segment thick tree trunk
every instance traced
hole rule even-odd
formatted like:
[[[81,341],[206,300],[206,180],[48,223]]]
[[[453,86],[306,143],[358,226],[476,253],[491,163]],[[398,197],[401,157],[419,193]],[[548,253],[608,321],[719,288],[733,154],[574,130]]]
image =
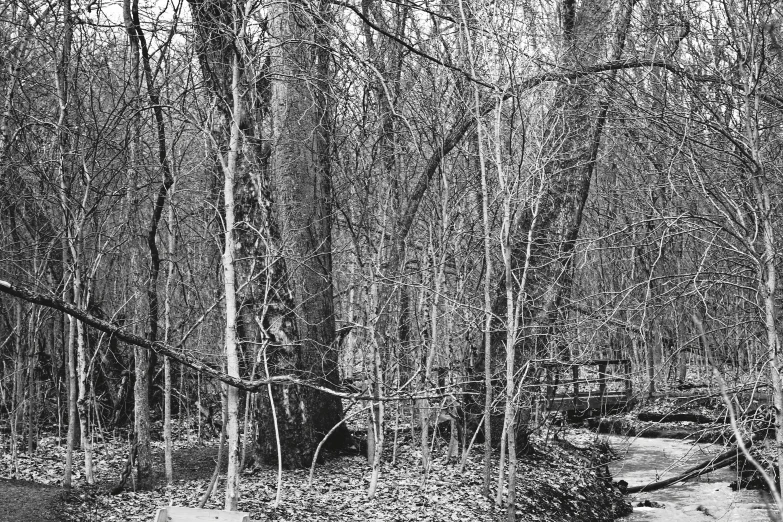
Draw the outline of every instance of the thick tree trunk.
[[[265,318],[277,347],[271,358],[273,373],[294,368],[304,377],[328,386],[335,386],[339,381],[334,320],[331,247],[331,195],[329,161],[329,134],[324,87],[328,66],[327,48],[311,43],[322,39],[315,22],[302,3],[273,3],[270,10],[271,65],[273,74],[271,105],[273,135],[272,166],[272,184],[274,188],[273,218],[279,228],[280,247],[287,277],[284,287],[276,291],[289,293],[291,308],[278,316]],[[277,387],[275,392],[285,466],[306,467],[318,441],[342,418],[342,405],[338,398],[311,389],[291,387]],[[274,461],[270,410],[264,408],[259,435],[261,461]],[[332,446],[339,445],[346,432],[342,429],[331,435]]]
[[[604,100],[596,107],[589,94],[597,88],[585,83],[571,82],[558,86],[549,116],[550,137],[556,149],[549,151],[545,166],[547,188],[544,199],[547,203],[536,218],[537,230],[531,239],[527,238],[533,222],[533,215],[526,215],[515,232],[514,269],[518,271],[523,264],[528,264],[531,270],[528,294],[537,301],[535,309],[527,307],[532,314],[530,323],[531,327],[526,334],[531,341],[525,345],[532,351],[542,351],[552,337],[554,325],[565,300],[570,296],[573,279],[573,253],[582,223],[583,211],[588,197],[611,101],[612,83],[618,73],[611,71],[607,81],[609,87]],[[578,14],[576,0],[563,0],[561,4],[564,60],[567,66],[579,67],[596,45],[591,29],[607,22],[608,12],[605,6],[585,6]],[[615,32],[609,47],[611,59],[618,60],[622,57],[635,0],[625,0],[616,14],[614,24]],[[598,114],[594,123],[590,116],[592,110]],[[528,253],[522,250],[531,246]]]
[[[763,254],[758,257],[763,260],[760,273],[761,279],[760,284],[764,305],[764,321],[767,337],[768,352],[771,358],[770,363],[776,446],[779,488],[783,489],[783,376],[783,352],[777,329],[778,311],[775,299],[777,288],[777,275],[774,225],[769,217],[772,212],[772,207],[770,191],[767,185],[763,170],[759,167],[752,182],[758,206],[762,211],[763,237]],[[758,152],[754,147],[754,159],[760,160]]]
[[[304,4],[295,1],[270,4],[268,17],[272,76],[271,103],[264,79],[255,84],[258,91],[242,89],[251,100],[242,100],[250,109],[244,110],[247,123],[258,117],[255,127],[262,130],[261,119],[271,115],[273,135],[271,141],[272,162],[271,174],[267,174],[267,153],[263,146],[253,147],[259,136],[246,140],[249,162],[256,161],[248,175],[257,200],[246,210],[239,200],[236,209],[266,237],[248,236],[256,251],[261,252],[258,264],[265,266],[262,280],[269,284],[250,294],[242,305],[252,307],[259,328],[258,341],[264,342],[272,374],[293,373],[327,386],[335,386],[338,382],[331,266],[331,195],[328,153],[329,134],[323,82],[328,71],[329,47],[317,29],[318,23]],[[342,417],[342,405],[340,399],[303,387],[289,385],[274,387],[272,394],[277,408],[284,466],[289,467],[306,467],[318,442]],[[233,42],[225,27],[234,27],[237,12],[227,0],[189,0],[197,31],[197,51],[207,86],[216,97],[219,109],[230,121],[233,109],[227,102],[234,99],[231,91]],[[275,464],[277,460],[274,425],[268,398],[258,395],[259,420],[257,456],[260,461]],[[346,440],[347,429],[343,427],[331,435],[332,446]],[[271,198],[273,205],[270,213],[268,203]]]
[[[150,422],[149,389],[149,352],[142,347],[134,347],[134,367],[135,373],[134,396],[134,414],[135,422],[134,427],[137,435],[138,447],[138,454],[136,462],[137,480],[138,487],[144,489],[151,477],[152,467],[152,461],[150,451]]]

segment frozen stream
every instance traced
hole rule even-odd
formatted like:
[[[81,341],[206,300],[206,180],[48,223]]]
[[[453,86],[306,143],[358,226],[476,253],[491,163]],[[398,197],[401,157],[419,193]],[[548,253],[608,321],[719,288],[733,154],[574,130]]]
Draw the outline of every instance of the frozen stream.
[[[623,520],[632,521],[665,521],[670,522],[689,521],[712,521],[751,522],[776,520],[776,514],[769,511],[768,506],[769,495],[758,491],[732,491],[728,485],[735,480],[735,472],[727,467],[686,482],[648,493],[640,493],[630,496],[634,506],[634,513]],[[609,440],[615,449],[624,459],[613,462],[610,467],[614,480],[624,480],[631,486],[649,483],[675,476],[686,469],[723,451],[722,447],[709,444],[694,444],[672,439],[626,438],[612,435]],[[639,501],[648,500],[663,504],[666,509],[637,507]]]

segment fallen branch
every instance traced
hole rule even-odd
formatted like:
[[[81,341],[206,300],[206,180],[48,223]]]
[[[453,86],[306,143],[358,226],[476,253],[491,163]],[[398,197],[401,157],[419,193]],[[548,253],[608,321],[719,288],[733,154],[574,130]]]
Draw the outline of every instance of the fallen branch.
[[[702,462],[686,470],[677,476],[664,480],[645,485],[629,487],[625,490],[625,494],[654,491],[716,470],[728,466],[736,461],[737,456],[742,452],[736,445],[733,448],[711,459]],[[749,444],[752,443],[752,438]]]

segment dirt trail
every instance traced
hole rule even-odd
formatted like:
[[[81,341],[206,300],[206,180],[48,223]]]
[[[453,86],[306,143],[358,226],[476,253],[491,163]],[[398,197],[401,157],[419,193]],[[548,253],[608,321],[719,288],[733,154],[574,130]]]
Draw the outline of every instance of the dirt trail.
[[[38,484],[32,482],[0,479],[0,522],[61,522],[65,520],[63,509],[62,492],[60,488]]]

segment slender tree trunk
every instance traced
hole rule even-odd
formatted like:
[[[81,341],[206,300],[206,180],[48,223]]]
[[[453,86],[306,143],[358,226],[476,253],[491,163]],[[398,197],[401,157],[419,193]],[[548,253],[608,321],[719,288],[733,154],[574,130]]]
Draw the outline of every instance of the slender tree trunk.
[[[77,401],[78,396],[76,376],[75,349],[74,349],[76,333],[76,319],[69,315],[68,320],[69,327],[68,330],[66,356],[67,360],[68,420],[67,445],[66,454],[66,463],[64,473],[63,484],[66,489],[70,489],[72,485],[73,453],[75,448],[78,431],[77,422],[78,422]]]
[[[171,394],[172,390],[171,362],[169,357],[164,356],[164,417],[163,434],[165,446],[164,450],[165,472],[167,484],[173,485],[172,436]],[[175,218],[174,212],[173,195],[172,193],[169,200],[168,217],[168,243],[167,247],[168,267],[165,292],[164,315],[164,341],[168,344],[171,333],[171,287],[174,277],[174,258],[176,246],[176,235],[174,222]]]
[[[222,426],[219,439],[218,454],[214,471],[206,490],[199,501],[198,507],[203,509],[211,496],[215,488],[223,466],[223,456],[225,452],[226,440],[226,433],[228,417],[227,404],[227,397],[226,385],[221,385],[221,391],[220,395],[221,401],[221,410]]]
[[[242,116],[242,103],[240,89],[240,57],[235,50],[232,63],[232,88],[233,106],[228,156],[224,164],[224,207],[225,241],[222,260],[223,264],[226,326],[225,331],[225,346],[228,376],[239,377],[239,362],[237,344],[237,304],[235,286],[235,216],[234,189],[241,139],[240,123]],[[239,475],[240,471],[239,446],[239,425],[238,421],[239,391],[234,387],[227,387],[227,417],[228,465],[226,485],[225,510],[236,510],[239,498]],[[235,5],[235,32],[237,40],[243,38],[239,26],[243,23],[240,19]]]
[[[157,88],[155,86],[148,46],[140,22],[137,1],[124,0],[124,20],[130,43],[132,64],[132,80],[137,99],[140,92],[140,74],[143,69],[148,98],[152,106],[156,130],[158,161],[162,176],[162,181],[153,205],[152,213],[147,233],[147,244],[150,255],[150,273],[147,283],[148,316],[147,321],[147,338],[154,343],[158,338],[159,301],[157,288],[160,268],[160,258],[157,246],[157,232],[169,189],[174,183],[167,155],[168,145],[166,139],[165,122]],[[143,489],[151,478],[152,469],[149,428],[149,416],[150,378],[156,356],[154,352],[151,359],[149,352],[136,349],[136,368],[135,407],[139,447],[137,465],[139,484]],[[131,153],[133,163],[136,154]],[[138,122],[133,126],[138,128]]]
[[[645,353],[645,363],[648,381],[647,393],[647,397],[650,401],[654,398],[656,391],[655,372],[656,374],[654,351],[653,343],[651,337],[648,332],[640,332],[641,343],[643,344]],[[645,300],[645,301],[649,301],[649,294]]]
[[[12,399],[11,401],[12,407],[9,417],[9,421],[11,430],[11,449],[12,457],[13,477],[16,478],[18,471],[18,441],[20,418],[20,413],[23,406],[22,391],[22,369],[23,365],[21,360],[23,351],[22,344],[22,322],[23,308],[21,302],[17,302],[15,308],[14,360]]]
[[[373,434],[368,433],[368,438],[371,434],[373,438],[373,453],[371,461],[372,472],[368,494],[369,499],[374,499],[377,488],[380,472],[384,442],[384,417],[385,409],[382,400],[371,404],[370,413]],[[368,333],[372,348],[372,367],[373,377],[370,381],[373,385],[372,393],[377,397],[383,396],[383,372],[381,360],[381,351],[376,340],[375,326],[377,322],[377,318],[372,324]],[[370,310],[377,310],[378,284],[373,280],[371,291],[371,302]]]
[[[67,196],[66,172],[69,162],[67,155],[69,138],[67,130],[68,122],[68,82],[71,46],[73,31],[71,16],[71,5],[70,0],[62,0],[64,25],[61,52],[55,76],[58,101],[58,131],[57,142],[59,159],[58,164],[58,172],[63,229],[69,231],[71,226],[67,210]],[[68,414],[68,433],[66,461],[63,481],[64,487],[68,488],[72,487],[73,452],[75,447],[78,430],[77,425],[77,392],[75,347],[76,329],[76,319],[69,315],[69,324],[67,344]],[[63,259],[63,281],[67,280],[65,274],[72,269],[72,265],[77,260],[71,260],[71,266],[68,266],[69,247],[67,238],[63,237],[61,246]],[[68,285],[66,282],[63,291],[63,298],[67,301]]]
[[[28,354],[27,385],[28,400],[27,415],[27,451],[28,455],[32,455],[37,446],[36,433],[36,423],[38,391],[39,387],[35,373],[35,370],[38,365],[37,356],[37,336],[39,332],[39,327],[42,331],[42,324],[36,320],[37,315],[35,311],[35,307],[31,307],[28,330]],[[34,258],[33,263],[35,267],[36,262]]]
[[[85,461],[85,477],[88,484],[94,484],[92,445],[92,436],[89,421],[89,395],[88,391],[89,371],[89,359],[86,334],[83,322],[76,320],[76,329],[77,363],[78,385],[78,398],[76,402],[79,416],[81,435],[81,444]],[[73,274],[73,301],[85,309],[84,297],[85,293],[82,287],[82,281],[81,268],[77,261],[74,265]],[[75,259],[81,259],[81,246],[78,242],[71,255]],[[76,242],[82,231],[78,226],[76,236]]]
[[[484,465],[482,492],[485,497],[490,497],[491,475],[492,438],[490,419],[493,401],[491,337],[492,313],[492,280],[491,227],[489,215],[489,198],[490,198],[484,149],[481,104],[478,90],[474,87],[473,100],[477,133],[477,142],[478,158],[481,177],[481,192],[478,196],[481,202],[482,214],[484,261],[483,308],[484,378],[485,396],[483,429],[484,433]],[[475,76],[475,65],[473,53],[472,37],[469,33],[465,37],[471,74]],[[464,29],[467,33],[469,25],[465,7],[462,0],[460,0],[459,7]]]
[[[504,195],[502,230],[501,234],[503,243],[502,253],[503,257],[506,295],[506,338],[505,342],[506,356],[506,372],[504,430],[506,434],[506,447],[508,454],[508,474],[507,517],[510,522],[515,521],[516,511],[516,480],[517,458],[516,438],[517,434],[516,425],[516,403],[514,395],[515,387],[515,359],[517,343],[517,313],[514,293],[515,285],[512,262],[512,247],[510,239],[511,219],[511,203],[513,192],[511,180],[506,178],[499,150],[496,167],[500,173]],[[502,490],[502,477],[503,469],[500,465],[499,473],[498,490]],[[495,140],[498,146],[501,142],[500,125],[498,125]],[[521,284],[518,291],[522,296],[525,287]],[[527,272],[527,265],[523,271],[523,279]],[[498,118],[502,108],[498,107]],[[531,230],[535,227],[531,223]]]
[[[149,376],[149,356],[147,351],[135,346],[134,351],[134,427],[138,444],[136,463],[136,486],[145,489],[151,477],[152,463],[150,447]],[[133,19],[133,9],[138,6],[130,0],[123,0],[123,7],[124,23],[129,36],[129,51],[131,67],[129,80],[131,84],[130,94],[132,98],[131,105],[135,108],[130,126],[129,155],[129,175],[132,180],[137,179],[136,170],[139,160],[139,143],[141,130],[140,111],[138,107],[140,103],[140,72],[139,43],[135,31]],[[156,284],[150,281],[148,285]],[[153,303],[147,303],[151,307]]]

